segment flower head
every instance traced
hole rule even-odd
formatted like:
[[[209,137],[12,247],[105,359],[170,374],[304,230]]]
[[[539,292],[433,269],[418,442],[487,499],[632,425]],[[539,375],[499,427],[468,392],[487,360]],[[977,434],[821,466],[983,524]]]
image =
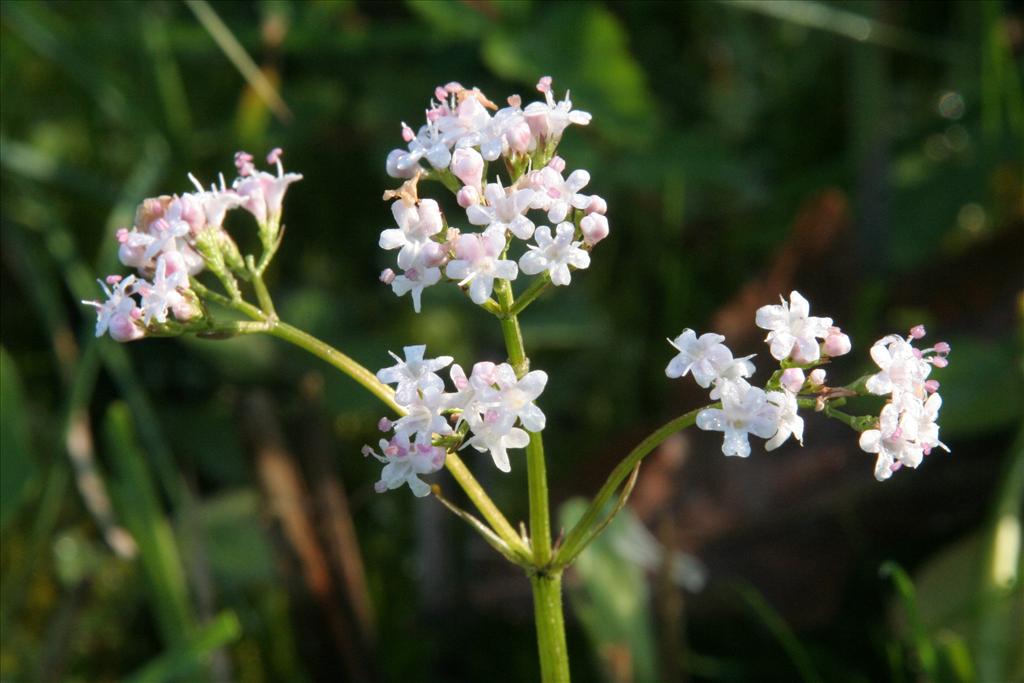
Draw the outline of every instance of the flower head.
[[[734,359],[731,351],[722,342],[726,339],[723,335],[707,333],[698,337],[694,331],[687,328],[675,339],[668,342],[680,352],[667,366],[665,372],[668,377],[676,378],[691,374],[699,387],[707,388],[722,378],[733,379],[752,376],[755,367],[749,360],[752,356]]]
[[[448,277],[459,281],[459,286],[469,286],[470,300],[479,305],[487,301],[493,290],[495,278],[514,280],[519,273],[515,261],[500,258],[506,243],[503,232],[489,230],[482,234],[460,234],[456,242],[455,258],[447,263],[446,272]]]
[[[571,281],[570,267],[577,269],[584,269],[590,266],[590,254],[579,247],[582,242],[574,241],[575,229],[572,223],[565,222],[557,225],[555,238],[551,234],[551,229],[547,226],[539,226],[534,233],[536,246],[530,245],[529,250],[520,257],[519,264],[521,270],[528,275],[534,275],[547,270],[552,282],[556,286],[568,285]]]
[[[363,449],[364,456],[371,456],[385,464],[380,479],[373,488],[379,493],[395,489],[407,484],[415,496],[420,497],[427,496],[431,489],[418,475],[429,474],[439,471],[444,465],[446,454],[445,448],[433,446],[428,442],[407,440],[397,435],[390,440],[379,440],[380,455],[367,445]]]
[[[426,345],[404,346],[404,359],[391,352],[388,353],[397,361],[396,365],[379,370],[376,374],[378,380],[386,384],[396,384],[396,399],[401,405],[412,402],[419,392],[441,392],[444,388],[443,379],[435,373],[454,362],[452,356],[443,356],[432,359],[424,359]]]

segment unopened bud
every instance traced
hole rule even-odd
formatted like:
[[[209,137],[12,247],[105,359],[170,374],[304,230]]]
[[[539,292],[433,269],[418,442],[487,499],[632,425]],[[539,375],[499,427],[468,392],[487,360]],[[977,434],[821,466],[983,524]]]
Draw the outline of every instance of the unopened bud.
[[[837,327],[830,327],[824,341],[823,348],[826,355],[833,357],[844,355],[850,352],[852,345],[849,337],[845,334]]]
[[[609,225],[606,217],[599,213],[586,215],[580,222],[580,227],[583,234],[585,243],[592,246],[596,244],[609,235]]]
[[[826,370],[819,368],[812,371],[809,376],[809,381],[812,386],[821,386],[825,384],[826,378]]]
[[[607,203],[603,198],[597,195],[592,195],[589,203],[585,210],[587,214],[591,214],[595,213],[603,215],[607,213]]]
[[[380,281],[386,285],[390,285],[394,280],[396,276],[395,272],[392,269],[388,268],[382,271],[379,277]]]
[[[926,334],[926,330],[924,325],[919,324],[910,329],[910,336],[914,339],[919,339],[923,338]]]
[[[789,368],[784,370],[780,378],[781,385],[793,394],[799,393],[805,382],[805,375],[802,369],[798,368]]]
[[[465,185],[479,188],[482,180],[484,161],[479,152],[472,148],[461,148],[456,150],[452,156],[451,169],[457,178]]]
[[[471,185],[466,185],[460,189],[456,196],[457,202],[461,208],[466,208],[480,203],[480,196],[477,188]]]

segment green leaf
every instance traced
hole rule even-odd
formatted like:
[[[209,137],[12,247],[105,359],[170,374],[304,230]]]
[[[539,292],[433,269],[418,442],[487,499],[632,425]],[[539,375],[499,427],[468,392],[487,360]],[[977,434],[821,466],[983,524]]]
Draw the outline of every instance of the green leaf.
[[[24,499],[37,468],[31,453],[24,391],[15,363],[6,350],[0,346],[0,530],[4,529]]]
[[[178,645],[185,641],[193,631],[194,621],[188,595],[184,566],[171,526],[163,511],[147,461],[137,443],[132,417],[124,403],[113,403],[108,410],[105,419],[106,446],[113,464],[116,476],[110,488],[112,498],[120,517],[138,544],[140,560],[149,591],[149,596],[163,641],[170,646]]]
[[[126,678],[126,683],[165,683],[182,680],[196,680],[196,674],[201,668],[210,654],[217,649],[238,640],[242,632],[239,620],[233,612],[226,611],[217,616],[212,622],[198,630],[195,636],[182,645],[169,650]]]
[[[655,638],[653,633],[648,584],[644,569],[617,550],[630,535],[634,524],[639,524],[628,507],[620,512],[603,533],[586,548],[573,566],[580,581],[567,581],[570,600],[575,612],[592,643],[602,669],[608,673],[607,680],[613,683],[626,680],[642,683],[657,681]],[[586,508],[586,500],[572,499],[562,506],[558,517],[563,528],[573,528]],[[631,672],[622,670],[623,657],[631,663]]]

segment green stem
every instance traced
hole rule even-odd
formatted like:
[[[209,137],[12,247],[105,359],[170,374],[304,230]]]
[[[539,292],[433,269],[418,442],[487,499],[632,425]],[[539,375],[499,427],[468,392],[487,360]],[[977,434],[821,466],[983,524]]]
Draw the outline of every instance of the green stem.
[[[567,535],[553,563],[556,568],[564,566],[566,560],[577,556],[582,547],[578,547],[586,538],[588,532],[600,515],[606,504],[641,461],[645,457],[670,436],[693,425],[699,412],[713,406],[705,406],[686,413],[668,422],[640,442],[613,470],[579,521]]]
[[[543,293],[551,284],[549,273],[545,272],[531,283],[521,294],[510,309],[510,314],[518,316],[531,303]]]
[[[568,655],[565,634],[561,588],[561,574],[559,570],[552,571],[550,565],[553,553],[551,541],[549,499],[542,434],[531,432],[527,449],[527,467],[530,521],[530,545],[532,549],[535,571],[530,578],[533,595],[542,683],[568,683],[570,679]],[[497,290],[498,301],[505,313],[499,318],[510,361],[518,377],[525,375],[530,367],[517,317],[513,312],[515,304],[509,281],[500,281]]]
[[[544,683],[569,683],[570,675],[563,614],[561,589],[562,581],[561,571],[544,574],[535,574],[530,578],[533,595],[541,673],[541,678]]]

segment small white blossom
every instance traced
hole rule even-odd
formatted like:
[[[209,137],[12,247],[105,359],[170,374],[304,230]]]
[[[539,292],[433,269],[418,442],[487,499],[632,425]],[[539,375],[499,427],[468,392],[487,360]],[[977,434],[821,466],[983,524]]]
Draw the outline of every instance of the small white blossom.
[[[551,87],[551,77],[542,77],[537,85],[537,89],[545,95],[545,102],[535,102],[528,105],[523,112],[527,122],[535,137],[539,139],[551,139],[558,140],[570,124],[583,125],[588,125],[591,119],[591,114],[583,111],[573,110],[568,90],[563,101],[556,102]]]
[[[799,416],[797,399],[795,394],[787,390],[767,392],[767,401],[778,407],[778,428],[776,434],[764,444],[767,451],[771,451],[777,448],[792,436],[803,446],[802,438],[804,422],[803,418]]]
[[[511,281],[517,277],[518,269],[514,261],[499,258],[505,247],[506,241],[503,232],[489,230],[482,234],[461,234],[456,241],[455,250],[456,258],[447,264],[446,273],[449,278],[457,280],[460,287],[468,285],[471,300],[478,305],[485,303],[492,294],[495,277]]]
[[[526,429],[531,432],[538,432],[544,429],[546,422],[546,416],[534,402],[544,390],[549,376],[542,370],[531,371],[518,380],[511,365],[504,363],[496,367],[496,382],[500,390],[499,402],[502,418],[512,424],[518,418]]]
[[[395,489],[407,484],[415,496],[422,497],[429,494],[431,488],[420,479],[418,475],[429,474],[439,471],[444,465],[446,453],[444,448],[434,446],[427,442],[411,442],[396,435],[390,441],[382,439],[379,443],[380,455],[368,446],[363,448],[363,456],[371,456],[385,464],[379,481],[375,483],[374,489],[379,493]]]
[[[236,163],[240,176],[233,185],[242,202],[242,207],[253,215],[260,225],[272,224],[277,225],[280,220],[284,196],[289,185],[303,178],[301,174],[284,172],[281,160],[282,149],[276,148],[268,154],[267,162],[276,166],[277,176],[263,171],[257,171],[252,164],[252,156],[245,152],[237,152]]]
[[[461,366],[457,364],[453,365],[449,374],[456,389],[456,393],[446,395],[448,407],[462,411],[459,417],[459,423],[465,420],[467,414],[482,415],[488,407],[497,405],[499,397],[498,391],[495,387],[497,380],[497,365],[487,361],[475,363],[468,378]]]
[[[424,359],[426,345],[404,346],[404,359],[389,351],[389,355],[397,361],[396,365],[379,370],[376,374],[377,379],[383,383],[396,385],[396,401],[402,404],[413,402],[419,392],[440,392],[444,390],[444,383],[442,378],[435,373],[451,364],[454,359],[450,356],[443,356],[431,359]]]
[[[831,318],[809,316],[809,303],[798,291],[791,291],[789,304],[783,299],[781,305],[765,305],[757,310],[755,319],[757,326],[770,331],[765,341],[769,343],[771,355],[778,360],[790,358],[799,363],[809,363],[817,361],[820,357],[820,350],[818,340],[826,337],[832,324]]]
[[[571,280],[570,266],[577,269],[586,269],[590,264],[590,254],[579,247],[582,242],[574,241],[575,229],[572,223],[566,222],[557,225],[556,235],[553,239],[549,226],[541,226],[537,228],[534,235],[536,246],[529,244],[529,250],[520,257],[519,264],[521,270],[528,275],[534,275],[547,270],[554,285],[561,286],[570,284]]]
[[[441,278],[441,268],[433,267],[422,268],[418,267],[405,270],[403,274],[395,276],[390,283],[393,293],[400,297],[410,292],[415,312],[419,313],[421,309],[421,299],[423,290],[438,283]]]
[[[527,446],[530,438],[527,432],[517,427],[510,427],[506,416],[499,409],[489,409],[481,416],[470,412],[466,417],[473,435],[465,444],[481,452],[489,451],[496,467],[501,471],[508,473],[511,469],[507,449],[514,448],[523,448]]]
[[[567,179],[563,178],[562,172],[557,169],[565,163],[557,156],[548,166],[528,174],[525,180],[525,186],[536,190],[531,203],[532,208],[546,211],[549,221],[555,224],[565,220],[572,208],[586,209],[590,202],[590,197],[578,192],[589,183],[590,175],[588,171],[580,169],[573,172]]]
[[[923,450],[901,422],[899,409],[894,403],[886,403],[881,412],[878,428],[864,431],[859,438],[859,447],[866,452],[877,454],[874,476],[880,481],[890,478],[893,472],[903,466],[915,468],[920,464],[923,458]]]
[[[138,323],[141,313],[133,296],[139,281],[133,274],[123,278],[116,276],[109,276],[106,283],[98,281],[107,298],[104,302],[86,300],[81,303],[94,307],[97,312],[97,319],[94,336],[101,337],[109,331],[112,338],[121,342],[131,341],[144,336],[144,331]]]
[[[923,336],[923,328],[919,326],[915,331],[920,329],[919,337],[912,334],[907,340],[897,335],[889,335],[877,341],[870,350],[870,355],[881,370],[866,380],[866,387],[869,392],[879,395],[891,394],[893,401],[899,401],[905,393],[923,400],[928,392],[928,379],[932,366],[945,367],[948,363],[946,356],[950,350],[950,346],[942,341],[934,347],[922,350],[912,346],[912,340]]]
[[[169,309],[176,308],[182,303],[183,296],[177,289],[188,285],[186,274],[179,270],[171,274],[167,273],[167,259],[161,255],[157,260],[153,283],[141,282],[137,290],[141,296],[141,306],[143,322],[147,327],[154,319],[161,324],[166,323]]]
[[[695,381],[701,388],[707,388],[721,378],[732,379],[752,376],[755,367],[749,360],[752,356],[734,359],[731,351],[722,342],[726,339],[722,334],[706,333],[698,337],[692,329],[687,328],[674,340],[668,341],[680,353],[671,360],[665,370],[666,376],[677,379],[691,373]]]
[[[395,201],[392,205],[392,212],[398,227],[383,230],[380,235],[379,246],[387,250],[400,249],[398,256],[398,266],[406,270],[420,264],[420,256],[426,246],[432,242],[431,237],[442,231],[443,219],[437,202],[430,199],[423,199],[417,205],[407,204],[402,200]]]
[[[451,434],[452,430],[448,421],[442,413],[445,408],[445,400],[442,391],[432,388],[423,390],[401,403],[408,413],[394,422],[395,435],[401,438],[411,439],[415,438],[426,442],[430,442],[434,434],[445,435]]]
[[[721,388],[722,408],[709,408],[700,412],[696,419],[697,426],[704,430],[720,431],[724,433],[724,438],[722,450],[724,454],[746,457],[751,453],[747,434],[753,434],[764,439],[772,438],[779,430],[779,408],[775,403],[769,402],[766,394],[762,389],[752,386],[743,379],[725,382]]]
[[[485,226],[489,229],[500,229],[503,235],[506,230],[520,239],[527,240],[534,234],[534,223],[523,214],[529,209],[534,195],[533,189],[511,189],[508,193],[499,182],[487,184],[483,192],[488,204],[470,204],[467,209],[467,217],[473,225]]]

